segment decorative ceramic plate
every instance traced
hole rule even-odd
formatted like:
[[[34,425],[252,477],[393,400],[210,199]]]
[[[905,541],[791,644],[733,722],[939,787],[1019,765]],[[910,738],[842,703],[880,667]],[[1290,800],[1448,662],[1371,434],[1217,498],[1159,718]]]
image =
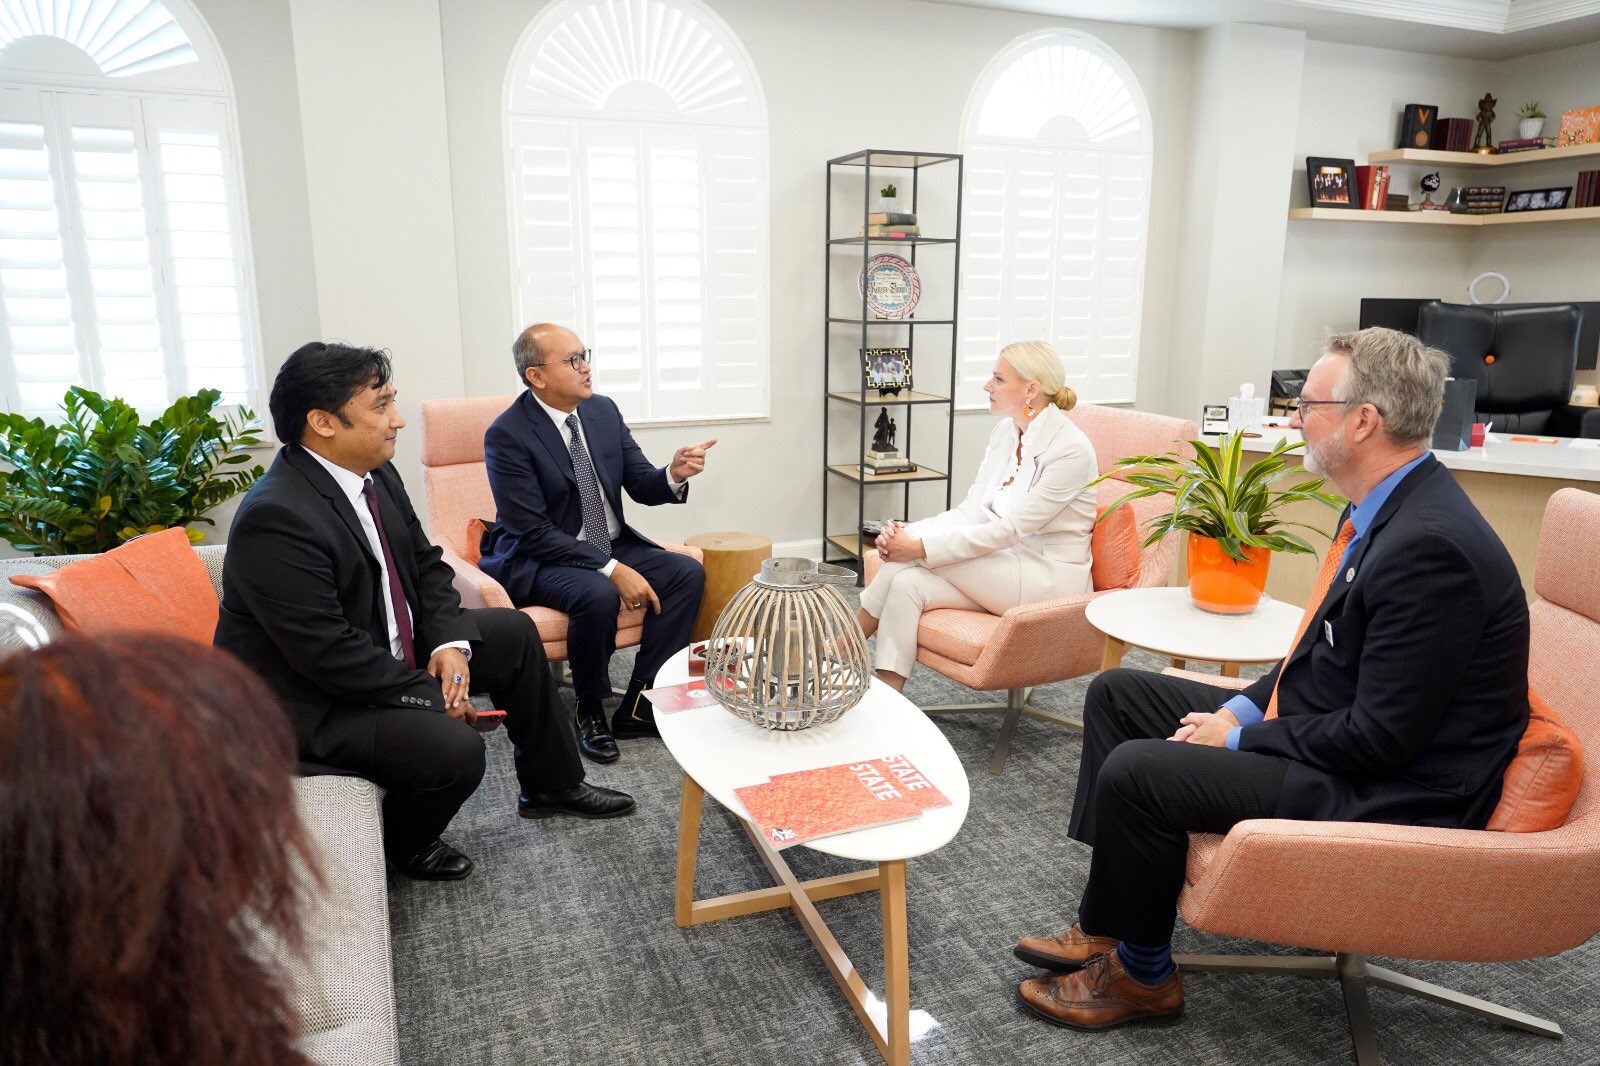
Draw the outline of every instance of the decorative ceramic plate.
[[[868,309],[880,318],[898,319],[910,316],[920,300],[920,279],[915,268],[909,261],[895,254],[883,253],[871,258],[864,271],[858,275],[858,292],[864,291]]]

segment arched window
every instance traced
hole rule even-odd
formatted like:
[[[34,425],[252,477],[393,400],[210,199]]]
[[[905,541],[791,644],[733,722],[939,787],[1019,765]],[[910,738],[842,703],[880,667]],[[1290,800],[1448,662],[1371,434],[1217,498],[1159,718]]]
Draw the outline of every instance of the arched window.
[[[201,388],[218,388],[227,403],[259,403],[259,351],[232,103],[226,67],[211,33],[186,0],[0,0],[0,393],[7,409],[51,418],[68,386],[80,384],[150,410]]]
[[[990,62],[968,100],[963,129],[966,176],[963,230],[958,401],[964,406],[982,402],[981,388],[999,348],[1014,340],[1041,338],[1051,341],[1062,355],[1068,381],[1086,401],[1131,402],[1135,394],[1150,193],[1151,139],[1149,112],[1137,83],[1118,56],[1098,40],[1077,32],[1045,31],[1020,38]]]
[[[768,412],[768,154],[765,103],[750,59],[730,30],[698,0],[565,0],[535,19],[513,57],[506,89],[507,168],[518,327],[542,320],[571,325],[593,350],[595,387],[615,399],[631,422],[765,416]]]

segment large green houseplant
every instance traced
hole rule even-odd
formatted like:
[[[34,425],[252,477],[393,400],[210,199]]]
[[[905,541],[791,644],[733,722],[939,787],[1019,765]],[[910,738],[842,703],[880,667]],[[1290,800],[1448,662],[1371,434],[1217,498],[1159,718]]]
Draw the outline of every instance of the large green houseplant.
[[[256,482],[264,468],[251,464],[249,449],[260,446],[260,423],[248,408],[220,418],[212,413],[222,394],[210,388],[179,399],[147,425],[126,402],[74,386],[63,399],[63,421],[54,424],[13,413],[0,413],[0,459],[11,468],[0,472],[0,535],[17,549],[39,555],[102,552],[145,532],[198,523],[216,524],[204,515]],[[198,543],[205,535],[203,530],[188,528],[189,540]]]
[[[1340,512],[1348,502],[1336,494],[1323,491],[1326,480],[1288,462],[1287,456],[1305,442],[1284,440],[1246,468],[1241,430],[1224,436],[1215,446],[1199,439],[1190,440],[1194,457],[1184,460],[1176,450],[1161,456],[1132,456],[1121,459],[1094,483],[1113,477],[1136,486],[1105,510],[1100,519],[1132,501],[1164,494],[1172,496],[1172,511],[1151,519],[1143,544],[1147,547],[1176,530],[1188,533],[1187,566],[1191,595],[1197,606],[1220,613],[1246,613],[1254,609],[1264,587],[1272,553],[1315,554],[1316,549],[1295,527],[1326,537],[1330,534],[1316,526],[1282,517],[1281,511],[1291,505],[1311,500]],[[1295,482],[1281,488],[1278,483],[1291,477]]]

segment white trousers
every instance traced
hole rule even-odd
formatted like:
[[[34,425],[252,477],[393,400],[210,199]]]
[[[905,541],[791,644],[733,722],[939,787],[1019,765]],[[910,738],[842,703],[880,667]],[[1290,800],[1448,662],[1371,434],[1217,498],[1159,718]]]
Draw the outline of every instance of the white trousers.
[[[909,678],[917,657],[917,631],[923,611],[945,608],[1001,614],[1021,603],[1019,580],[996,580],[995,558],[987,556],[932,568],[916,563],[885,563],[861,596],[861,607],[879,621],[875,667]]]

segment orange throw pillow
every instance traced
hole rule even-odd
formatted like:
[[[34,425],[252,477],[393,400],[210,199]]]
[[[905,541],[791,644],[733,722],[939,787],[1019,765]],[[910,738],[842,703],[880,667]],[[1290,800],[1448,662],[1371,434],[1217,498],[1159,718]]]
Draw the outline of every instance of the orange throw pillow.
[[[468,521],[463,549],[463,559],[470,566],[477,566],[481,555],[481,545],[483,536],[486,531],[487,524],[484,520],[475,518]]]
[[[193,549],[183,528],[175,527],[158,533],[141,536],[105,553],[86,558],[46,574],[13,575],[13,584],[38,590],[50,598],[65,628],[91,636],[129,630],[164,633],[211,645],[218,618],[218,598],[203,562]]]
[[[1487,826],[1489,830],[1507,832],[1539,832],[1558,828],[1564,823],[1579,791],[1583,774],[1583,753],[1579,736],[1561,721],[1537,695],[1529,690],[1530,720],[1519,744],[1517,753],[1504,775],[1501,798]]]
[[[1131,507],[1120,508],[1104,521],[1100,520],[1109,507],[1102,505],[1096,507],[1096,521],[1091,542],[1093,587],[1097,591],[1134,587],[1139,575],[1141,564],[1141,548],[1136,519]]]

